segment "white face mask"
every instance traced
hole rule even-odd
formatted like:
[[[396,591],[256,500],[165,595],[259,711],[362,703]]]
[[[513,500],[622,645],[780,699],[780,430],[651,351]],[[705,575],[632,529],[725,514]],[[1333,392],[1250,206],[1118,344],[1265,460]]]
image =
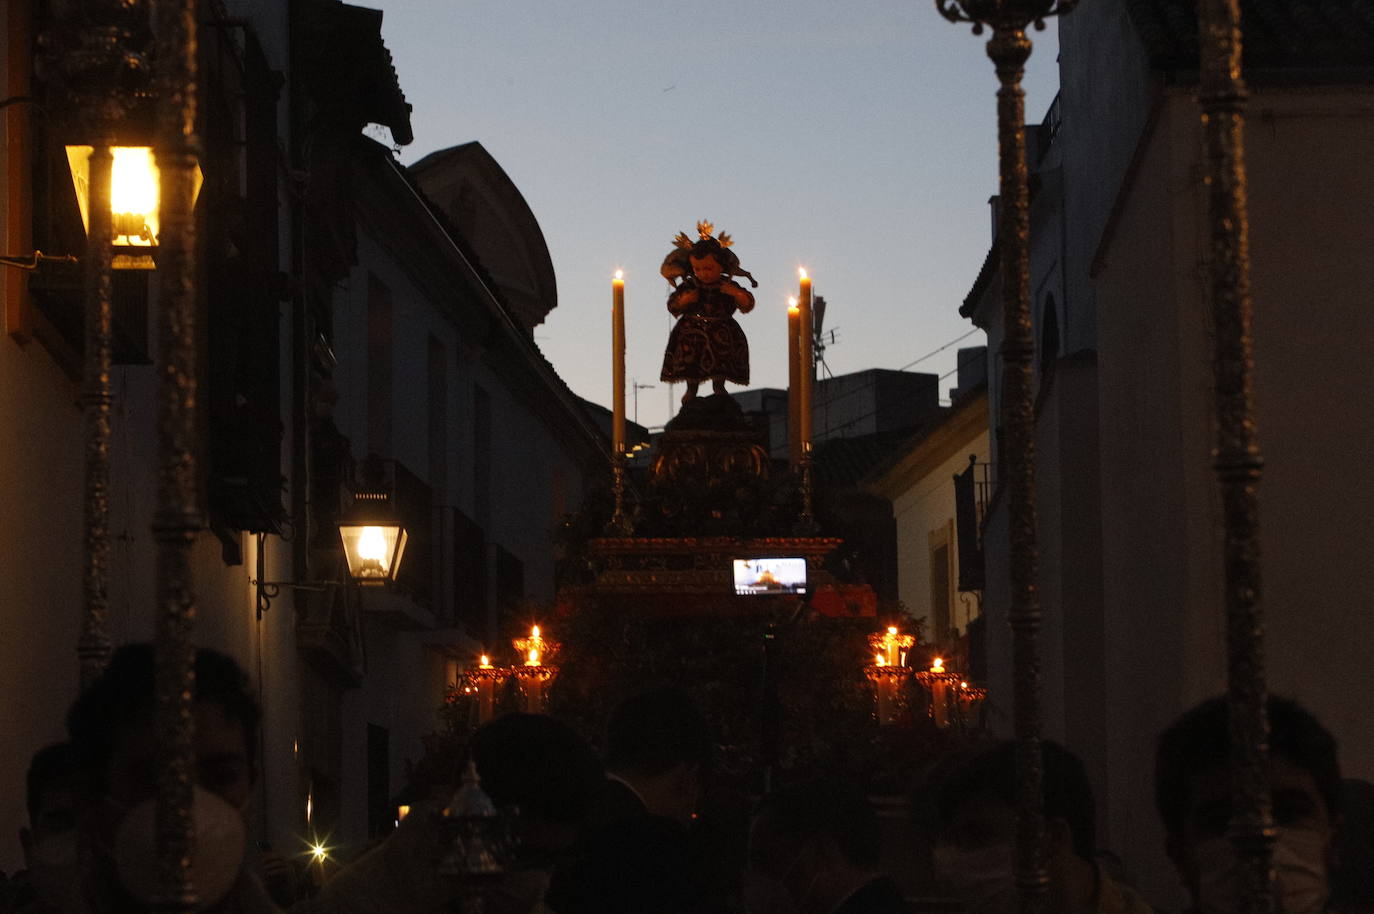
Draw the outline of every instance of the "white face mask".
[[[1016,894],[1013,864],[1013,847],[1002,842],[972,851],[966,851],[950,845],[939,845],[932,851],[936,873],[949,884],[969,912],[988,913],[1016,910]]]
[[[1276,910],[1284,914],[1322,914],[1329,895],[1326,859],[1328,840],[1326,835],[1315,830],[1278,828],[1273,852]],[[1194,851],[1198,874],[1197,908],[1204,914],[1228,914],[1234,909],[1238,890],[1238,860],[1229,838],[1219,837],[1199,843]]]
[[[193,811],[195,838],[190,877],[202,910],[219,902],[226,896],[238,876],[243,859],[246,839],[246,830],[241,813],[220,797],[197,786],[194,790]],[[158,861],[154,824],[156,800],[147,800],[133,807],[122,819],[116,831],[113,856],[124,889],[141,901],[152,902],[159,892]]]

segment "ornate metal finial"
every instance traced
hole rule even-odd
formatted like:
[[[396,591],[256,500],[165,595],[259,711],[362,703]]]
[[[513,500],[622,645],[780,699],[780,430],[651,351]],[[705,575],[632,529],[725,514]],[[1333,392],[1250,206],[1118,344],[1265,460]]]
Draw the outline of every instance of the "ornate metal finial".
[[[966,22],[973,24],[973,34],[982,34],[984,28],[1023,30],[1032,23],[1037,30],[1043,30],[1045,26],[1044,20],[1049,17],[1067,14],[1077,5],[1078,0],[935,0],[938,12],[952,23]]]
[[[505,864],[514,848],[509,822],[497,810],[491,799],[480,786],[480,780],[474,761],[468,760],[459,788],[442,814],[441,831],[448,838],[449,848],[439,865],[438,875],[460,880],[467,910],[480,910],[481,896],[488,885],[506,872]]]
[[[712,238],[714,231],[714,224],[708,220],[702,220],[697,222],[697,231],[701,240],[706,240]]]

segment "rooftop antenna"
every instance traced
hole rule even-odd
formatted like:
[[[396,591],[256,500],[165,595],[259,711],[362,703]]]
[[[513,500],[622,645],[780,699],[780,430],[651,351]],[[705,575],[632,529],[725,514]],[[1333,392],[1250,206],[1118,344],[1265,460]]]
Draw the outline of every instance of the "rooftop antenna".
[[[825,353],[828,346],[834,345],[840,340],[836,332],[838,328],[833,328],[827,331],[823,328],[827,305],[825,297],[817,295],[813,302],[813,363],[812,367],[813,375],[819,379],[822,375],[827,378],[835,377],[827,364]],[[829,406],[830,396],[826,396],[822,401],[822,428],[829,430]]]

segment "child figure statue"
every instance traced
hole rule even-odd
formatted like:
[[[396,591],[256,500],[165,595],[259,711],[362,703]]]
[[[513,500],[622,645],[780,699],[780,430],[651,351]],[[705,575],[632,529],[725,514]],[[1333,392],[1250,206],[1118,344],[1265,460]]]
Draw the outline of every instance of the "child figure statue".
[[[714,394],[725,394],[725,381],[747,386],[749,382],[749,358],[747,338],[733,316],[734,312],[748,313],[754,306],[754,295],[730,278],[738,275],[748,278],[752,286],[758,287],[752,276],[741,268],[739,258],[729,249],[732,241],[726,232],[715,238],[713,223],[702,221],[697,224],[699,239],[694,242],[680,232],[660,271],[675,288],[667,300],[667,310],[677,318],[665,351],[661,380],[667,382],[686,381],[683,405],[695,398],[701,381],[710,378]]]

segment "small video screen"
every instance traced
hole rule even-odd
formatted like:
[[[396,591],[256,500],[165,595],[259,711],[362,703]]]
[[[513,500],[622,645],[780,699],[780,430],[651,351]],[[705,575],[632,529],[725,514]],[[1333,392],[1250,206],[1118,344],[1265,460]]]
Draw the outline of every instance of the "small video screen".
[[[795,557],[769,557],[771,558],[733,559],[734,586],[736,595],[805,593],[807,583],[805,558]]]

